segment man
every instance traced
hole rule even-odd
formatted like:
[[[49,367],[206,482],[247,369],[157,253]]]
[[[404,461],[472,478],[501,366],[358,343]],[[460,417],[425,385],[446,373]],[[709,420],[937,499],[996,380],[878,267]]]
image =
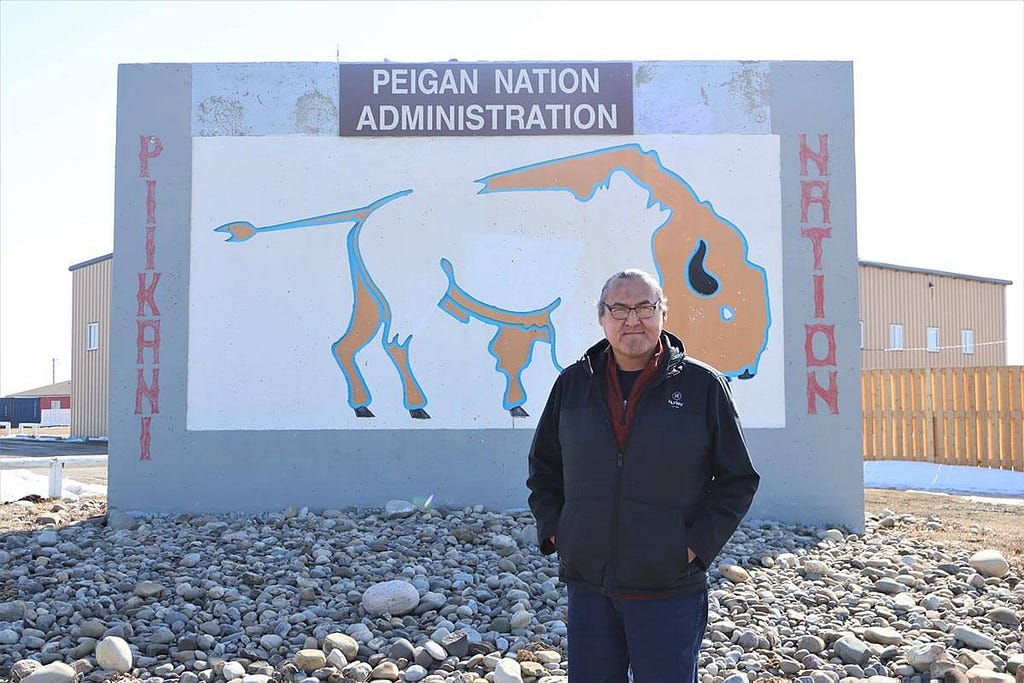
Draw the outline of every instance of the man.
[[[606,336],[557,378],[537,428],[529,457],[529,504],[535,517],[542,553],[559,552],[560,578],[568,585],[568,625],[569,675],[571,683],[626,683],[630,668],[635,683],[696,682],[698,655],[708,616],[706,572],[750,506],[760,478],[752,467],[726,379],[717,370],[685,356],[680,340],[663,329],[668,311],[659,282],[650,274],[636,269],[616,273],[605,283],[598,306],[598,320]]]

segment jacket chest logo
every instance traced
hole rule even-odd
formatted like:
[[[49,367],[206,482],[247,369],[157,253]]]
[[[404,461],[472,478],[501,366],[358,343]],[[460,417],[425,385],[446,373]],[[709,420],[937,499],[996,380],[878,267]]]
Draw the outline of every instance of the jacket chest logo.
[[[683,407],[683,396],[682,392],[678,391],[674,391],[669,398],[667,402],[669,407],[677,409]]]

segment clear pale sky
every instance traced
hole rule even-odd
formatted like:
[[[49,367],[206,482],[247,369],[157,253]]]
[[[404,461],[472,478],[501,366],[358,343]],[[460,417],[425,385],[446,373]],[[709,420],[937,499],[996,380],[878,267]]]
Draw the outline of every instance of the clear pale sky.
[[[1024,364],[1024,2],[583,2],[337,2],[0,2],[0,395],[48,384],[55,357],[57,381],[70,378],[71,328],[71,277],[68,266],[112,251],[116,72],[118,63],[294,61],[593,60],[852,60],[854,64],[859,258],[1013,280],[1007,291],[1009,363]]]

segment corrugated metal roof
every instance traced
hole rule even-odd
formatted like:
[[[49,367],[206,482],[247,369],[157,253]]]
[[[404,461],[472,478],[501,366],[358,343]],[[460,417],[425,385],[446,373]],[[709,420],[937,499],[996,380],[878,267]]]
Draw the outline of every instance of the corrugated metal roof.
[[[105,255],[90,259],[70,266],[68,271],[73,271],[77,269],[92,265],[99,262],[113,258],[113,253]]]
[[[9,394],[8,397],[26,397],[49,396],[59,396],[66,395],[70,396],[71,392],[71,379],[24,391]]]
[[[940,276],[944,276],[1003,285],[1012,285],[1013,281],[987,277],[936,270],[904,266],[874,261],[858,260],[859,265],[876,267],[880,268]]]

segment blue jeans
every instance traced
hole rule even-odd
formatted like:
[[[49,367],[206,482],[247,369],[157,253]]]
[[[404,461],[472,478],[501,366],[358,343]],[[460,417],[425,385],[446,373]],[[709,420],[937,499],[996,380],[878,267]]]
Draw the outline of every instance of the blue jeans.
[[[705,588],[693,593],[658,599],[624,599],[610,598],[590,590],[569,584],[568,589],[568,670],[570,683],[628,683],[631,668],[633,683],[696,683],[698,679],[698,657],[708,618],[708,597]]]

